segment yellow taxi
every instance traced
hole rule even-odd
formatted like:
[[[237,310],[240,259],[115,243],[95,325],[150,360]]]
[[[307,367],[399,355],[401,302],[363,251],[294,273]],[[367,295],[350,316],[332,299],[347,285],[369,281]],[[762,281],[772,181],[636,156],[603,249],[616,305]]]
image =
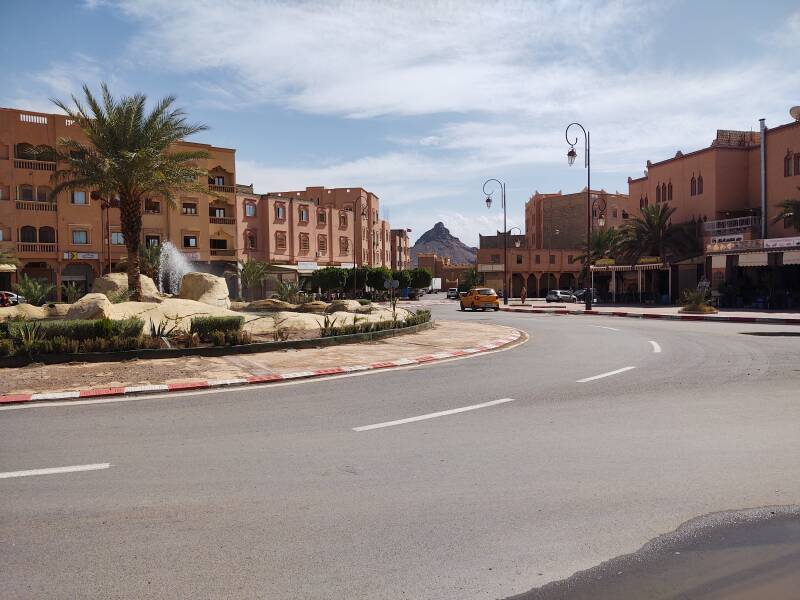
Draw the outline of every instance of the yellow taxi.
[[[482,287],[477,287],[469,290],[468,293],[460,298],[460,309],[463,311],[468,308],[474,310],[480,309],[482,310],[491,309],[497,311],[501,308],[498,296],[494,289]]]

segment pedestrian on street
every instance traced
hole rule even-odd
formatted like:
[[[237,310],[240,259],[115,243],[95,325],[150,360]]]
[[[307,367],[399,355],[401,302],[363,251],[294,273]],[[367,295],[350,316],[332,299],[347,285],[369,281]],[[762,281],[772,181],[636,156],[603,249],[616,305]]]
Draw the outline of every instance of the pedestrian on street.
[[[527,294],[527,289],[524,283],[523,285],[520,292],[521,304],[525,305]]]

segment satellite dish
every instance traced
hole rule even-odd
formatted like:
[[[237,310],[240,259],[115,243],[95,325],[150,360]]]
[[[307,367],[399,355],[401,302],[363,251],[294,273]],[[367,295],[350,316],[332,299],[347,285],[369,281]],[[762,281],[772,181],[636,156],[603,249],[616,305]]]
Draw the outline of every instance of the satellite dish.
[[[796,120],[800,121],[800,106],[794,106],[789,111],[792,118]]]

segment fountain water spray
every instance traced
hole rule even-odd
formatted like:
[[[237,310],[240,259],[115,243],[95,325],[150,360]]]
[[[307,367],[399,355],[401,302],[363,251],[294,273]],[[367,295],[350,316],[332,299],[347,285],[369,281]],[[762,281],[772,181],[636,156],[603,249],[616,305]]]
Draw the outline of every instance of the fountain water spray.
[[[175,295],[179,293],[180,289],[181,280],[186,273],[191,271],[192,267],[184,254],[179,250],[169,241],[164,241],[161,247],[158,275],[158,288],[163,292]]]

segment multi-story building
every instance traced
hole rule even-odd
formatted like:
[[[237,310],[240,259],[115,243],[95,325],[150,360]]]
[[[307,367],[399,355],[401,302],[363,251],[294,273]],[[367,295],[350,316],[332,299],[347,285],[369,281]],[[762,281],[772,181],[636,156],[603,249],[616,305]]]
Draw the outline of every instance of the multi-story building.
[[[701,221],[706,256],[700,265],[673,266],[673,278],[686,280],[686,285],[673,287],[673,291],[682,287],[691,287],[698,277],[707,276],[716,288],[724,284],[740,289],[739,298],[746,304],[784,306],[790,302],[800,306],[800,232],[792,229],[788,220],[775,220],[780,202],[800,196],[800,121],[795,120],[773,128],[763,127],[757,132],[720,130],[709,147],[687,153],[677,152],[674,157],[658,162],[647,161],[646,176],[629,180],[629,196],[641,205],[664,202],[675,208],[674,222]]]
[[[411,268],[410,246],[410,242],[408,234],[410,230],[406,229],[390,229],[390,248],[391,256],[390,265],[393,270],[404,270]]]
[[[237,244],[239,258],[263,260],[288,268],[295,267],[300,275],[307,275],[321,266],[389,266],[391,262],[391,240],[389,223],[380,218],[379,199],[376,195],[361,188],[339,188],[309,187],[301,191],[274,192],[265,194],[254,193],[252,186],[237,186]]]
[[[588,212],[586,189],[572,194],[534,192],[525,206],[525,232],[520,235],[508,235],[507,243],[502,233],[480,237],[477,263],[486,285],[494,287],[501,293],[506,287],[503,282],[503,274],[507,272],[508,280],[507,288],[511,296],[519,296],[524,284],[529,297],[543,296],[551,289],[573,289],[584,286],[577,278],[581,270],[581,247],[585,246]],[[618,227],[636,213],[629,196],[592,189],[590,196],[592,203],[592,227]],[[507,244],[507,257],[502,255]]]
[[[451,287],[458,287],[459,281],[463,276],[466,271],[474,268],[474,264],[459,263],[452,263],[450,257],[440,256],[433,252],[421,253],[417,255],[417,264],[419,268],[425,268],[429,269],[433,277],[441,280],[440,290],[445,290]]]
[[[0,108],[0,243],[15,253],[20,263],[16,272],[0,272],[0,289],[8,289],[21,273],[50,282],[60,291],[62,283],[73,282],[88,292],[95,277],[108,271],[126,254],[119,218],[119,209],[112,206],[104,209],[103,201],[93,199],[91,189],[78,190],[51,198],[51,177],[57,168],[55,151],[61,138],[74,138],[86,144],[82,131],[63,115]],[[175,149],[204,150],[209,155],[199,165],[208,170],[208,194],[185,194],[178,197],[176,210],[170,209],[163,199],[154,197],[145,201],[143,209],[142,245],[153,245],[169,240],[202,270],[222,274],[235,258],[236,221],[235,216],[235,150],[182,141]]]

